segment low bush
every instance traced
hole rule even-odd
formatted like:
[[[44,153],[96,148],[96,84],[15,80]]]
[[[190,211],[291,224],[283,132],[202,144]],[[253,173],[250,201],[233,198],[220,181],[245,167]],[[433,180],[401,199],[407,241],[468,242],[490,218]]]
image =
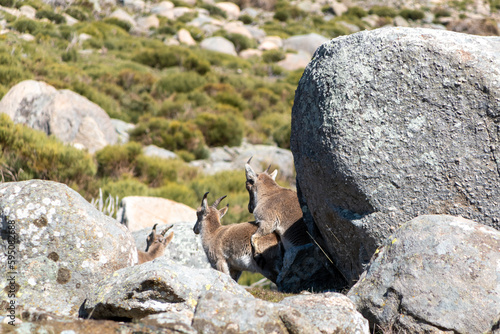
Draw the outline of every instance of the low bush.
[[[362,8],[358,6],[352,6],[354,7],[349,7],[345,15],[350,16],[354,16],[360,18],[362,18],[368,15],[366,11]]]
[[[240,116],[238,116],[231,113],[219,114],[205,112],[198,115],[194,121],[203,134],[203,135],[208,146],[237,146],[241,145],[244,133],[244,128],[245,120]]]
[[[173,93],[187,93],[192,91],[197,88],[202,86],[206,83],[206,79],[202,76],[196,72],[191,71],[187,72],[174,73],[166,75],[157,81],[154,86],[153,90],[155,95],[159,97],[166,97]]]
[[[423,11],[419,10],[406,9],[402,9],[399,13],[399,15],[406,19],[411,20],[419,20],[423,19],[425,15]]]
[[[63,15],[56,13],[51,10],[38,10],[36,13],[36,18],[41,19],[46,18],[51,21],[57,24],[67,23],[66,22],[66,20]]]
[[[246,36],[236,33],[230,33],[223,36],[234,44],[235,48],[238,53],[243,50],[251,48],[255,48],[257,46],[256,41]]]
[[[374,6],[369,10],[369,14],[373,14],[377,15],[381,17],[389,17],[393,18],[397,16],[397,12],[394,8],[386,6]]]
[[[110,17],[105,19],[102,21],[108,24],[117,26],[126,31],[129,32],[132,27],[131,23],[119,19],[115,17]]]
[[[139,121],[135,129],[131,131],[130,136],[131,140],[137,141],[145,145],[153,144],[171,151],[185,150],[191,152],[197,159],[206,158],[208,153],[206,149],[205,143],[203,135],[196,125],[192,123],[175,120],[169,120],[162,118],[155,117]]]
[[[107,146],[95,153],[95,157],[98,165],[98,175],[102,177],[107,176],[115,178],[121,177],[124,173],[132,177],[135,173],[135,163],[142,151],[141,145],[139,143],[131,142],[124,145],[113,145]]]
[[[29,33],[33,35],[35,35],[42,26],[42,24],[36,21],[23,17],[21,17],[12,23],[12,28],[16,30],[21,33]]]
[[[286,56],[284,51],[280,49],[270,49],[272,50],[267,50],[263,52],[262,57],[263,61],[267,63],[274,63],[283,60]]]
[[[6,114],[0,114],[0,148],[2,153],[0,160],[3,180],[10,181],[21,181],[35,178],[60,182],[68,184],[78,190],[88,190],[88,185],[96,173],[96,168],[91,155],[72,146],[64,144],[54,137],[49,137],[43,132],[31,129],[19,124],[14,124]]]

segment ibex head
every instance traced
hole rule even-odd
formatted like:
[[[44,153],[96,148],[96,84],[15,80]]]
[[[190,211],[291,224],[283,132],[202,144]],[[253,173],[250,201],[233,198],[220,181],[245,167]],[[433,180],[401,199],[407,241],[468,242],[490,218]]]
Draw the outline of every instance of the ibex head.
[[[274,170],[271,174],[268,173],[270,166],[262,173],[256,173],[249,164],[252,158],[252,156],[245,165],[246,179],[246,188],[249,193],[250,198],[248,206],[249,213],[253,213],[258,201],[258,192],[269,186],[275,186],[277,185],[275,181],[278,171]]]
[[[169,236],[169,238],[165,238],[165,235],[167,231],[173,227],[173,225],[171,225],[165,228],[160,234],[161,235],[157,235],[156,228],[158,224],[155,224],[152,229],[152,231],[147,238],[147,246],[145,252],[148,252],[150,248],[156,247],[161,245],[165,246],[170,242],[172,238]]]
[[[204,222],[209,220],[213,224],[220,225],[220,219],[227,213],[228,209],[228,205],[221,209],[217,209],[217,207],[220,203],[226,196],[219,197],[211,206],[208,206],[207,198],[208,192],[206,192],[203,197],[201,205],[197,210],[197,220],[193,230],[195,234],[199,234],[203,228]]]

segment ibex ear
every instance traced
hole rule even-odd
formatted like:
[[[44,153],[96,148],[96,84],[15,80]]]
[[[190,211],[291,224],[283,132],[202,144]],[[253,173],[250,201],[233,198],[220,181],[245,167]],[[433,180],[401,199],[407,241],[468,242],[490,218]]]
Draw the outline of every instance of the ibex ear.
[[[219,210],[220,218],[221,218],[227,213],[228,209],[228,205],[229,207],[228,203],[225,207]]]
[[[201,206],[204,211],[206,210],[208,205],[207,200],[207,196],[209,192],[206,192],[203,197],[202,201],[202,205]]]
[[[245,163],[245,168],[246,176],[247,180],[255,180],[257,177],[257,175],[250,165],[247,163],[246,165]]]
[[[275,181],[277,174],[278,174],[278,170],[277,169],[273,171],[270,175],[271,178]]]

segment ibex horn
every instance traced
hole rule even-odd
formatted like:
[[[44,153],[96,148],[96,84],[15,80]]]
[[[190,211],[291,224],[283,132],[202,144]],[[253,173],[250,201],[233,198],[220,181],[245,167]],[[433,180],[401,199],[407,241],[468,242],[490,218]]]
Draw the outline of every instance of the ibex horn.
[[[252,155],[247,162],[248,165],[251,161],[253,157]]]
[[[223,199],[227,197],[227,195],[225,195],[221,197],[214,202],[212,206],[213,208],[217,208],[217,207]]]
[[[209,193],[210,192],[206,192],[203,197],[202,202],[202,208],[205,210],[207,207],[207,196]]]
[[[173,224],[170,224],[169,226],[164,229],[161,233],[162,236],[164,236],[168,230],[170,230],[173,226]]]
[[[271,164],[270,164],[265,171],[265,173],[269,173],[268,172],[271,166]]]

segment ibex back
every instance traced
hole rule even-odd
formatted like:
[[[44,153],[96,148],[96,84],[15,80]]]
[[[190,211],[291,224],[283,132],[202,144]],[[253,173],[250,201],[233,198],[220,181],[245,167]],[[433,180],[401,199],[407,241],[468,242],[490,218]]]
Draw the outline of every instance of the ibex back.
[[[279,269],[281,266],[282,257],[279,241],[275,234],[271,234],[265,237],[256,239],[254,250],[251,246],[250,239],[257,229],[257,225],[247,222],[222,226],[220,220],[228,212],[228,205],[220,210],[216,208],[226,196],[221,197],[214,202],[212,206],[208,206],[207,199],[208,191],[204,196],[201,205],[197,211],[197,221],[193,229],[195,234],[201,234],[201,239],[204,250],[210,263],[213,268],[230,275],[236,282],[243,271],[259,272],[272,281],[276,282]]]
[[[175,232],[171,232],[168,237],[165,237],[166,232],[174,226],[172,225],[167,227],[159,234],[156,233],[156,228],[157,224],[155,224],[152,229],[152,231],[147,238],[147,244],[145,252],[138,251],[138,265],[152,260],[163,255],[166,247],[170,242],[173,238]]]
[[[257,231],[252,237],[252,244],[254,244],[256,238],[275,232],[281,239],[285,251],[295,246],[307,244],[311,242],[310,238],[307,234],[307,228],[303,220],[303,214],[295,191],[279,186],[275,181],[277,170],[270,174],[268,172],[269,168],[265,171],[261,173],[256,173],[249,164],[251,157],[245,166],[246,176],[246,188],[249,193],[250,198],[248,208],[249,212],[254,214],[258,227]]]

